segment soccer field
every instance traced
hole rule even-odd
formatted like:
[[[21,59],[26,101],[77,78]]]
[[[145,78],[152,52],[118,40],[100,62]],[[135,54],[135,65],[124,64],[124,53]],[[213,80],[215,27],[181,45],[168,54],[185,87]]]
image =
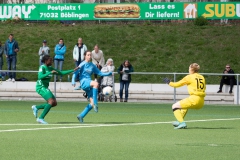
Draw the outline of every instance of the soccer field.
[[[80,124],[76,117],[84,108],[88,102],[58,102],[58,106],[52,109],[44,119],[50,124],[46,125],[38,124],[32,113],[31,106],[34,104],[39,104],[42,102],[16,101],[0,101],[0,159],[7,160],[29,160],[51,159],[70,160],[74,159],[115,160],[148,160],[167,159],[171,160],[175,159],[190,160],[217,159],[215,160],[228,159],[239,159],[240,155],[239,149],[240,147],[240,106],[231,105],[227,106],[217,105],[206,105],[200,110],[189,110],[185,119],[189,129],[174,130],[171,122],[175,120],[171,108],[171,104],[128,103],[99,103],[99,113],[96,113],[92,110],[84,119],[85,123]]]

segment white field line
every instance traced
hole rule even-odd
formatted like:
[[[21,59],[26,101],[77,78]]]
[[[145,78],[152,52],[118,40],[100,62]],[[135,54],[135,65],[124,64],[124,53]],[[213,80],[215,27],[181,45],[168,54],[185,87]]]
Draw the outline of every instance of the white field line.
[[[114,124],[49,124],[44,126],[61,126],[63,127],[52,127],[40,128],[36,128],[18,129],[0,130],[0,132],[10,132],[25,131],[29,131],[44,130],[48,130],[65,129],[83,128],[98,127],[104,127],[121,126],[130,126],[145,125],[162,124],[172,123],[172,121],[168,122],[156,122],[138,123],[132,123]],[[240,120],[240,118],[230,118],[228,119],[214,119],[196,120],[190,120],[185,122],[202,122],[219,121],[225,121]],[[44,125],[38,124],[0,124],[0,126],[26,126],[39,125],[43,126]],[[71,126],[66,126],[69,125]]]

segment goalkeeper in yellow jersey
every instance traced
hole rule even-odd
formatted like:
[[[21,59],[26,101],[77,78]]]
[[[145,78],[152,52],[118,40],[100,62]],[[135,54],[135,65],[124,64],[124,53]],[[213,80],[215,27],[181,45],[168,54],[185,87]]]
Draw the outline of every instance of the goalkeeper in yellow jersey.
[[[177,121],[173,122],[174,129],[180,129],[187,128],[187,126],[185,122],[184,121],[184,117],[186,116],[188,109],[199,109],[203,107],[206,87],[205,79],[202,75],[198,74],[200,67],[197,63],[194,63],[189,66],[189,75],[186,76],[181,80],[177,82],[170,82],[170,79],[166,78],[164,78],[164,82],[175,88],[187,85],[188,91],[190,96],[187,98],[181,100],[172,105],[172,109],[175,117],[176,117]]]

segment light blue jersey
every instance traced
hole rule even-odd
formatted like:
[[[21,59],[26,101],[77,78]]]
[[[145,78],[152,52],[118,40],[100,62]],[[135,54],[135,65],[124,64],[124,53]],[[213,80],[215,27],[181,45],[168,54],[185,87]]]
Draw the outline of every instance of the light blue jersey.
[[[79,75],[80,85],[81,83],[81,88],[85,91],[91,90],[90,89],[90,84],[92,80],[91,79],[92,74],[96,74],[100,76],[108,76],[112,74],[112,72],[110,72],[104,73],[99,70],[92,62],[88,62],[85,61],[81,62],[79,66],[80,68],[76,71],[74,73],[72,79],[72,84],[75,84],[75,78],[77,75],[77,73],[81,73]]]
[[[87,94],[88,98],[92,98],[93,102],[93,104],[88,104],[86,107],[77,117],[81,123],[83,123],[83,119],[93,107],[95,112],[98,112],[98,102],[97,98],[98,90],[99,89],[91,87],[91,85],[90,85],[92,80],[91,79],[92,74],[96,74],[100,76],[108,76],[112,74],[112,72],[102,73],[92,62],[88,62],[84,61],[80,63],[79,68],[78,70],[74,72],[72,79],[72,84],[75,85],[75,78],[78,74],[79,72],[80,85],[82,90],[83,89]]]

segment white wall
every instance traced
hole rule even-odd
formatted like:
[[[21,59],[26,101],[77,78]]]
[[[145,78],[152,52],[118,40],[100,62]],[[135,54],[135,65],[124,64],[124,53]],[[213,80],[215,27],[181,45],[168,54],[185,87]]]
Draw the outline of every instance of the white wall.
[[[173,92],[174,94],[174,88],[171,87],[165,84],[149,84],[135,83],[131,83],[129,87],[129,91],[147,91],[166,92]],[[35,88],[36,82],[9,82],[3,81],[1,85],[0,86],[0,91],[9,90],[27,90],[31,91],[35,90]],[[68,90],[70,91],[74,89],[70,82],[57,82],[56,85],[56,90]],[[207,93],[216,93],[219,89],[219,85],[207,85],[206,92]],[[187,88],[186,86],[182,86],[184,87],[176,88],[176,92],[187,93]],[[234,104],[237,104],[237,87],[235,86],[233,90],[234,96]],[[50,90],[54,91],[54,84],[55,83],[51,82],[49,88]],[[120,85],[119,83],[115,83],[115,90],[118,91],[120,87]],[[229,90],[228,86],[224,86],[223,91],[226,91],[227,94]],[[79,85],[79,83],[76,84]],[[239,101],[240,103],[240,98]]]
[[[129,90],[136,91],[161,91],[165,92],[174,91],[174,88],[171,87],[166,84],[152,84],[134,83],[130,83]],[[35,88],[36,82],[9,82],[3,81],[1,85],[0,83],[0,89],[16,89],[21,90],[19,89],[28,90],[35,90]],[[57,91],[58,89],[67,90],[72,90],[75,88],[73,87],[72,87],[70,82],[57,82],[56,85]],[[218,91],[219,87],[219,85],[207,85],[206,92],[209,93],[215,93]],[[187,92],[187,88],[186,86],[182,86],[184,87],[176,88],[177,92]],[[120,86],[120,84],[119,83],[115,83],[115,90],[119,90]],[[53,90],[54,88],[54,82],[51,82],[49,88],[49,89]],[[238,87],[234,87],[234,91],[236,88]],[[79,83],[76,84],[79,85]]]

